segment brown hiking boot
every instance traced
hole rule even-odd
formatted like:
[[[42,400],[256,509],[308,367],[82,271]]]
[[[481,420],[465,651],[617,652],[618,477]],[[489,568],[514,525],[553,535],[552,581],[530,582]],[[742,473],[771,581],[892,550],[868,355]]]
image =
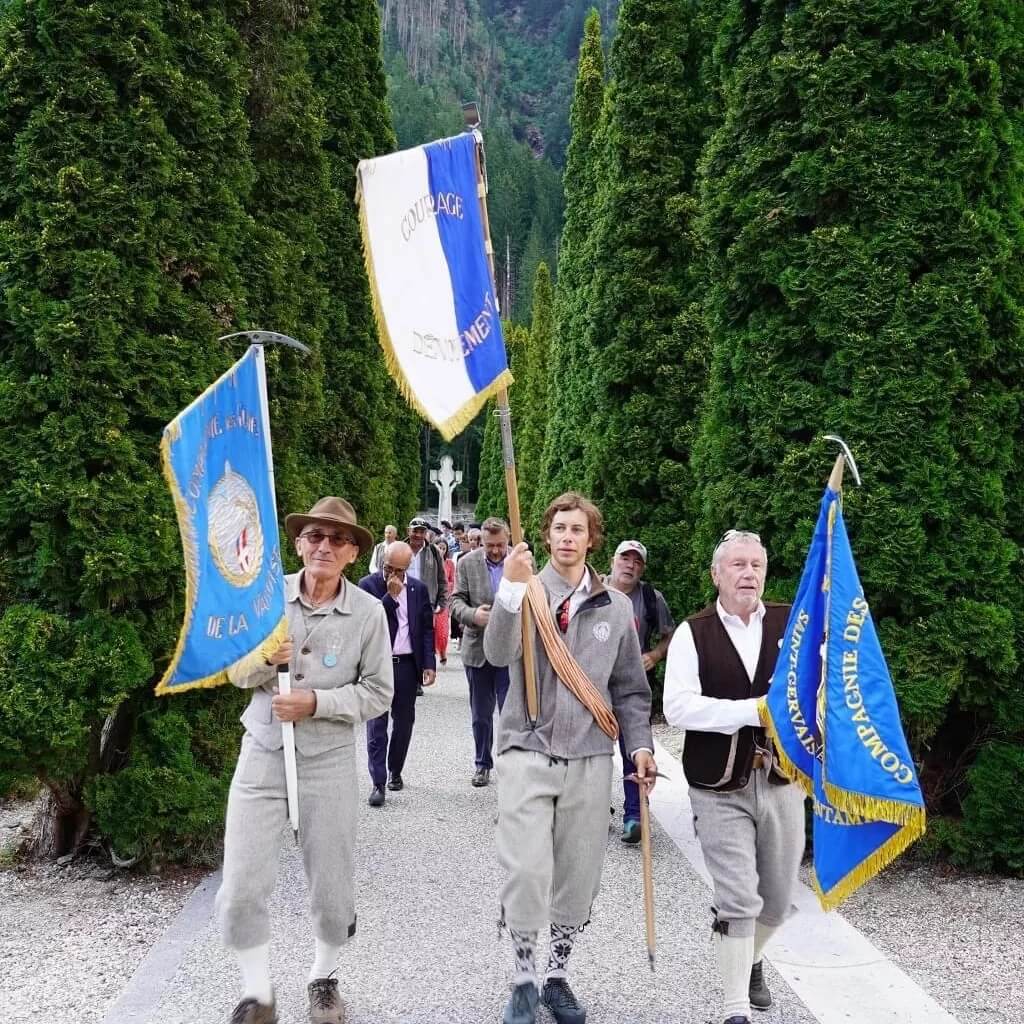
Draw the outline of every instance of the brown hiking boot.
[[[309,983],[308,989],[310,1007],[309,1012],[310,1024],[345,1024],[346,1018],[345,1005],[339,994],[337,980],[329,977],[317,979]]]
[[[232,1013],[229,1024],[278,1024],[278,1017],[276,1011],[276,1000],[268,1006],[260,1003],[254,998],[245,998],[239,1002]]]

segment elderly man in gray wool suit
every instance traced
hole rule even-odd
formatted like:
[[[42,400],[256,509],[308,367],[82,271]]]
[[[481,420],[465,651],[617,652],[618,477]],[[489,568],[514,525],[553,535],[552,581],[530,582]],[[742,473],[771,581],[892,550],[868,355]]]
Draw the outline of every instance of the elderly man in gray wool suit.
[[[475,748],[475,771],[471,784],[478,787],[487,786],[492,768],[493,718],[496,704],[501,711],[509,686],[508,667],[491,665],[485,658],[483,638],[493,602],[500,583],[510,540],[509,528],[503,520],[491,517],[482,524],[483,546],[464,554],[458,561],[456,584],[452,599],[451,615],[463,628],[461,652],[469,686],[472,726]]]
[[[567,966],[575,938],[590,920],[592,905],[599,890],[607,842],[613,742],[601,729],[589,709],[559,680],[534,626],[539,715],[534,726],[528,721],[523,680],[521,608],[532,572],[532,556],[524,543],[509,552],[484,636],[484,653],[490,664],[511,666],[511,686],[500,716],[497,746],[499,767],[497,849],[506,877],[501,893],[502,920],[513,940],[515,963],[512,993],[504,1012],[504,1024],[534,1024],[538,1001],[543,1000],[558,1024],[584,1024],[587,1015],[567,982]],[[551,559],[539,575],[551,614],[569,652],[615,714],[638,777],[649,791],[656,776],[650,720],[651,692],[643,666],[631,602],[623,593],[607,588],[587,562],[587,555],[601,546],[604,527],[600,511],[584,496],[570,492],[555,499],[544,513],[541,533]],[[543,991],[539,993],[534,951],[540,930],[550,923],[549,957]]]
[[[345,1024],[345,1008],[335,975],[340,948],[355,932],[354,872],[356,821],[355,725],[382,714],[391,704],[394,687],[389,629],[383,604],[345,579],[345,570],[374,545],[372,535],[359,524],[352,505],[338,497],[325,497],[306,514],[288,514],[285,528],[304,564],[300,573],[284,577],[289,638],[264,660],[258,652],[228,673],[232,684],[253,691],[242,721],[246,729],[228,799],[222,883],[215,902],[225,944],[236,953],[242,975],[242,997],[230,1019],[231,1024],[278,1024],[269,963],[270,918],[268,904],[276,883],[278,855],[287,815],[281,722],[294,722],[299,810],[299,838],[309,889],[315,948],[307,985],[310,1024]],[[293,689],[289,696],[276,692],[277,665],[289,664]]]

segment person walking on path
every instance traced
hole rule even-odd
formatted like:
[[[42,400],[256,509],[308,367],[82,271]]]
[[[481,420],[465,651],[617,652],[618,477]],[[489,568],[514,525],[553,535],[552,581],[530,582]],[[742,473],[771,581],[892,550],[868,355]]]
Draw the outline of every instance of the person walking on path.
[[[497,589],[500,583],[510,538],[508,525],[500,518],[488,518],[482,526],[483,546],[460,557],[452,603],[452,617],[460,623],[463,630],[461,650],[470,692],[471,719],[475,751],[475,768],[471,782],[474,787],[487,787],[493,766],[492,751],[495,706],[502,709],[509,686],[509,672],[507,666],[497,667],[487,662],[483,648],[483,636]]]
[[[436,657],[441,667],[447,664],[447,650],[449,639],[451,616],[450,610],[451,598],[449,597],[434,618],[434,644]],[[448,543],[442,539],[436,546],[443,559],[446,583],[446,591],[448,595],[453,594],[455,582],[455,566],[448,553]]]
[[[435,545],[428,535],[438,532],[427,520],[421,517],[415,517],[410,522],[406,542],[412,550],[412,558],[408,570],[408,575],[424,584],[427,589],[433,614],[437,614],[447,603],[449,592],[447,585],[443,561]],[[423,696],[423,689],[421,685],[416,692],[417,696]]]
[[[725,1024],[749,1024],[751,1008],[767,1009],[773,1000],[763,977],[763,951],[768,940],[789,915],[804,845],[804,793],[780,773],[760,719],[759,704],[768,688],[789,615],[789,605],[761,603],[769,557],[757,534],[729,530],[714,551],[710,573],[718,593],[717,602],[690,618],[677,630],[670,645],[666,668],[664,711],[669,723],[686,732],[682,766],[689,785],[695,829],[714,888],[712,936],[723,989]]]
[[[305,568],[284,578],[289,636],[265,662],[256,654],[228,672],[235,686],[254,690],[242,720],[246,730],[228,798],[222,882],[214,902],[225,945],[237,953],[243,980],[243,994],[231,1017],[231,1024],[276,1024],[277,1014],[269,967],[270,925],[268,903],[276,882],[279,849],[288,815],[281,722],[294,722],[299,806],[299,838],[309,889],[316,948],[308,984],[311,1024],[344,1024],[345,1010],[334,974],[340,948],[355,932],[353,869],[357,814],[354,725],[377,715],[392,701],[393,677],[386,617],[379,603],[345,580],[344,571],[373,545],[372,534],[359,525],[353,507],[341,498],[325,497],[306,514],[288,514],[285,525]],[[293,691],[286,697],[274,688],[278,664],[289,664]]]
[[[434,685],[435,673],[433,619],[426,586],[407,575],[413,552],[405,542],[396,542],[386,547],[382,571],[362,578],[358,584],[361,589],[381,602],[386,614],[394,673],[394,697],[390,708],[391,736],[388,740],[388,710],[367,722],[366,731],[368,767],[373,787],[368,802],[370,806],[379,807],[385,803],[385,781],[388,790],[399,791],[404,788],[402,773],[411,741],[415,719],[415,704],[418,687]]]
[[[397,528],[393,525],[388,524],[384,530],[384,540],[374,546],[369,565],[369,574],[379,572],[383,564],[384,549],[390,544],[394,543],[397,538]]]
[[[612,559],[610,575],[603,582],[630,597],[633,609],[633,620],[639,636],[644,668],[653,687],[653,669],[665,658],[675,625],[663,594],[643,580],[648,556],[646,547],[638,540],[624,540],[618,546]],[[622,759],[624,796],[622,842],[629,844],[639,844],[641,835],[639,786],[627,776],[632,774],[633,768],[620,733],[619,746]]]
[[[416,517],[410,522],[406,542],[411,550],[412,555],[408,570],[409,577],[418,580],[426,587],[432,609],[435,613],[447,601],[448,593],[443,560],[434,543],[429,540],[427,534],[432,527],[424,518]]]
[[[567,968],[574,941],[590,919],[593,902],[599,890],[607,841],[607,803],[612,774],[612,740],[598,725],[592,714],[557,677],[536,627],[534,649],[540,714],[534,728],[528,721],[523,681],[521,608],[534,566],[527,544],[517,544],[508,555],[484,635],[484,655],[493,666],[510,666],[511,685],[499,719],[497,748],[499,768],[497,850],[506,877],[501,890],[501,925],[507,926],[514,945],[515,967],[511,995],[503,1013],[504,1024],[534,1024],[538,1000],[543,1000],[559,1024],[584,1024],[587,1016],[568,983]],[[604,527],[600,511],[584,496],[571,492],[554,499],[544,514],[541,531],[550,559],[538,577],[567,650],[615,713],[639,778],[652,789],[656,772],[650,723],[651,697],[629,599],[606,586],[587,564],[587,554],[600,548]],[[550,924],[549,958],[543,990],[539,994],[534,950],[543,925]]]

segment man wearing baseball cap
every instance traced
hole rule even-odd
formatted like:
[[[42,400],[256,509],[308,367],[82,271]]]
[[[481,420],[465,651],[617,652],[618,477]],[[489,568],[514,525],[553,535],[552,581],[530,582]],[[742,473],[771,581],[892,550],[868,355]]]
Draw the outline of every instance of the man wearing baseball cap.
[[[623,540],[616,549],[612,561],[610,574],[605,578],[605,584],[627,595],[632,602],[635,625],[639,636],[644,667],[650,682],[654,667],[665,658],[675,625],[662,593],[642,579],[646,568],[648,553],[644,544],[637,540]],[[630,844],[638,843],[641,839],[639,790],[635,782],[623,780],[624,800],[622,842]],[[626,753],[620,734],[619,746],[623,761],[623,776],[633,774],[633,763]]]

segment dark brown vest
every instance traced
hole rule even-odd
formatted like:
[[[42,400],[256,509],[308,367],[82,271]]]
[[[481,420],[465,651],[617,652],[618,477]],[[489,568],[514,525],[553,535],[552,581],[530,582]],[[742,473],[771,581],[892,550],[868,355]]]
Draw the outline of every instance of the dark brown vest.
[[[716,606],[712,605],[688,619],[697,652],[702,695],[715,698],[734,700],[763,696],[768,691],[791,606],[766,603],[760,654],[753,681],[749,679],[743,663],[719,617]],[[756,746],[767,747],[764,729],[749,727],[742,727],[735,735],[687,730],[683,758],[684,772],[689,784],[698,788],[725,790],[742,788],[748,783]],[[779,783],[788,781],[773,768],[770,781]]]

